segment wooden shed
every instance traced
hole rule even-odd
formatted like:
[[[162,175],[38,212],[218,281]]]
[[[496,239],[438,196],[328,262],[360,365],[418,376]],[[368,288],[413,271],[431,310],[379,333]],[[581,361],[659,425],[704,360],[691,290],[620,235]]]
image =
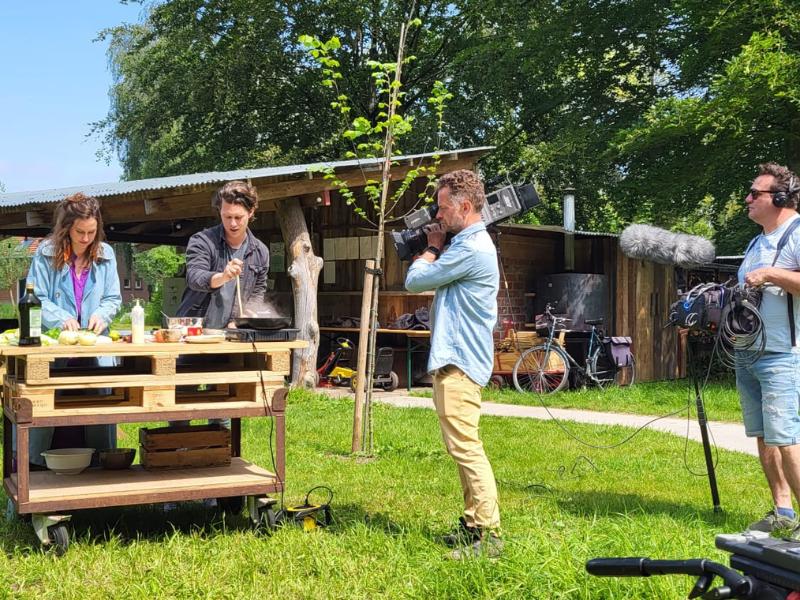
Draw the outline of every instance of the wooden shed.
[[[250,228],[271,250],[270,286],[273,299],[288,310],[294,310],[295,325],[301,329],[300,337],[310,342],[309,349],[296,354],[292,379],[309,384],[315,370],[319,337],[318,306],[322,317],[359,314],[364,261],[373,252],[376,228],[356,215],[320,170],[328,167],[361,198],[368,179],[379,179],[383,159],[372,159],[206,173],[36,191],[0,194],[0,235],[44,236],[50,231],[53,207],[61,199],[79,191],[102,199],[106,235],[109,241],[185,246],[191,235],[219,221],[210,201],[214,191],[227,181],[248,180],[258,188],[260,204]],[[480,147],[453,151],[395,157],[391,169],[392,182],[397,186],[413,168],[435,165],[436,175],[460,169],[475,169],[476,161],[492,148]],[[393,315],[402,314],[430,302],[429,295],[414,296],[402,290],[403,267],[391,248],[386,253],[385,277],[380,287],[385,291],[379,317],[383,323]],[[408,189],[395,214],[401,215],[416,205],[428,179],[420,176]],[[305,302],[298,291],[309,285],[318,286],[319,302]],[[321,256],[327,253],[332,257],[323,268]]]
[[[617,234],[580,231],[567,231],[563,227],[509,224],[498,227],[501,262],[508,284],[508,293],[502,290],[499,297],[500,321],[512,320],[518,328],[532,324],[535,314],[542,311],[544,301],[564,299],[556,311],[565,313],[579,322],[584,318],[604,318],[603,327],[609,335],[630,336],[633,340],[638,382],[682,377],[677,332],[672,328],[664,328],[669,306],[677,297],[677,272],[675,267],[627,258],[620,252]],[[574,286],[583,282],[597,290],[597,296],[582,310]],[[559,280],[577,283],[559,291],[546,286],[557,285]],[[580,344],[580,332],[576,331],[575,336]]]
[[[313,344],[301,361],[306,374],[316,366],[320,328],[360,314],[365,260],[374,255],[375,228],[355,215],[313,164],[208,173],[38,191],[0,194],[0,235],[43,236],[49,232],[54,203],[78,190],[102,199],[107,238],[112,241],[185,246],[191,234],[218,222],[209,198],[223,182],[239,179],[250,180],[258,189],[261,202],[251,228],[271,249],[270,296],[284,310],[297,312],[297,284],[289,275],[290,266],[302,263],[305,269],[318,268],[317,302],[298,323],[302,336]],[[617,235],[594,232],[568,231],[559,226],[506,225],[494,229],[507,287],[500,286],[498,335],[510,320],[517,328],[529,328],[544,299],[541,292],[542,281],[571,280],[573,275],[598,276],[604,283],[604,301],[594,305],[602,314],[584,314],[592,319],[602,315],[610,333],[633,337],[638,381],[673,378],[682,374],[675,331],[663,328],[668,306],[677,295],[675,268],[626,258],[618,249]],[[387,238],[378,318],[381,325],[388,325],[401,316],[430,305],[432,293],[410,294],[403,287],[407,264],[400,261]],[[326,163],[359,194],[366,177],[378,177],[381,160]],[[482,147],[441,153],[438,174],[463,168],[475,169],[476,163],[490,148]],[[392,168],[392,179],[399,182],[411,168],[431,163],[433,154],[399,157]],[[412,339],[390,338],[386,341],[404,352],[398,352],[396,369],[403,380],[411,365],[405,351],[412,351]],[[413,207],[426,182],[420,179],[412,186],[399,213]],[[424,354],[414,355],[415,366],[424,366]],[[394,221],[389,227],[402,228],[402,221]]]

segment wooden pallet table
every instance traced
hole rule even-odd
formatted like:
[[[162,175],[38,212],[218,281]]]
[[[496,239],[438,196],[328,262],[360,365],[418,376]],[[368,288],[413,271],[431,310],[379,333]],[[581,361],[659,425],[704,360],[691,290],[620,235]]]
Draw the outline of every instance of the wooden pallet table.
[[[48,537],[47,529],[60,526],[53,513],[90,508],[216,498],[247,497],[252,519],[261,522],[255,500],[283,490],[285,470],[285,377],[290,371],[291,350],[307,346],[305,341],[241,343],[225,341],[214,344],[164,343],[129,344],[119,343],[94,346],[0,347],[0,371],[3,375],[3,487],[19,514],[33,514],[35,531],[43,543],[60,543],[65,532]],[[117,472],[91,468],[78,475],[60,475],[50,472],[29,472],[29,431],[37,427],[144,422],[210,418],[231,418],[231,463],[226,466],[148,471],[139,466]],[[242,417],[268,417],[274,420],[275,473],[241,459],[241,421]],[[113,357],[115,366],[98,368],[95,361],[74,361],[81,358]],[[12,426],[16,426],[16,443],[12,443]]]

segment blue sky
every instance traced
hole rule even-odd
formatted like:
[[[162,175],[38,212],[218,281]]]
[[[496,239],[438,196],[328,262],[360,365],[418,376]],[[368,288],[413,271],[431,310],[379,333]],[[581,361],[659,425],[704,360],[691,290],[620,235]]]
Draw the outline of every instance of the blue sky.
[[[123,23],[138,21],[142,8],[140,4],[122,5],[115,0],[1,0],[0,5],[0,181],[8,192],[55,188],[120,180],[121,169],[115,159],[109,166],[94,156],[101,144],[99,138],[85,138],[90,131],[90,123],[104,118],[108,110],[108,93],[111,77],[106,58],[107,42],[92,42],[102,29]]]

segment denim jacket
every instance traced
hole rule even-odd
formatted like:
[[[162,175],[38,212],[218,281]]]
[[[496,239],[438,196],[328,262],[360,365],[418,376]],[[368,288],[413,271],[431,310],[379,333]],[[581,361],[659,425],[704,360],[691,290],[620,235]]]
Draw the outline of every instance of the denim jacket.
[[[69,264],[65,264],[58,272],[53,268],[53,258],[55,249],[49,239],[41,243],[34,256],[27,277],[27,283],[33,282],[35,293],[42,303],[42,313],[43,329],[63,326],[64,321],[71,318],[77,318],[78,313]],[[81,306],[81,327],[86,328],[92,315],[97,315],[109,326],[122,304],[117,264],[113,250],[109,244],[101,243],[98,262],[92,262],[84,290]]]
[[[485,385],[490,378],[494,359],[493,329],[497,319],[497,297],[499,286],[499,269],[496,249],[482,221],[466,228],[454,237],[451,244],[434,263],[430,263],[420,257],[409,268],[405,284],[407,290],[416,293],[435,289],[435,295],[431,314],[432,334],[428,368],[429,373],[450,364],[457,366],[478,385]]]
[[[176,316],[205,316],[212,294],[218,293],[218,289],[211,288],[210,281],[215,273],[223,272],[227,263],[223,225],[219,224],[191,236],[186,251],[186,286]],[[241,278],[241,295],[245,305],[250,301],[263,301],[267,287],[266,282],[269,263],[269,253],[265,245],[248,228],[247,237],[248,245],[244,259],[245,266]],[[239,316],[238,306],[234,303],[232,318]]]

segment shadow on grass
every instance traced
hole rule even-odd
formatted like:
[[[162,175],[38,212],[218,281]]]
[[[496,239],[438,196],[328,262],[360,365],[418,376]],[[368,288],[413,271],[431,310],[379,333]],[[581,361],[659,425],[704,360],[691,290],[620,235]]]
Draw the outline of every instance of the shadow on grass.
[[[198,502],[181,502],[173,510],[165,511],[161,504],[132,507],[105,508],[71,511],[72,518],[67,524],[71,540],[83,540],[95,544],[102,544],[112,539],[122,545],[137,541],[164,542],[177,533],[186,535],[193,534],[209,539],[235,531],[248,531],[254,529],[246,512],[235,515],[224,513],[220,509],[209,508]],[[360,504],[332,505],[332,524],[325,530],[331,534],[344,536],[360,526],[395,537],[407,533],[408,527],[391,519],[387,514],[380,512],[367,512]],[[4,523],[0,529],[0,549],[7,556],[37,553],[43,551],[29,521],[19,518],[14,521]],[[293,523],[287,522],[278,526],[293,527]]]
[[[174,510],[165,511],[162,504],[129,507],[105,508],[71,511],[72,518],[66,524],[70,534],[70,540],[90,540],[94,543],[102,543],[114,538],[124,545],[139,540],[155,542],[164,541],[177,532],[184,534],[197,533],[207,539],[232,531],[252,529],[250,521],[245,514],[229,515],[218,509],[208,508],[197,502],[178,503]],[[29,520],[20,517],[12,522],[6,522],[0,530],[0,548],[8,556],[21,552],[27,554],[40,551],[41,547]]]
[[[619,515],[623,517],[633,517],[639,514],[653,515],[660,514],[679,519],[693,518],[715,527],[726,526],[741,529],[752,515],[746,514],[739,511],[732,500],[729,505],[724,505],[721,512],[714,511],[709,497],[708,506],[698,509],[695,503],[681,503],[651,498],[634,494],[585,490],[560,493],[556,495],[556,503],[561,510],[579,517],[592,517],[598,515],[608,516]]]

